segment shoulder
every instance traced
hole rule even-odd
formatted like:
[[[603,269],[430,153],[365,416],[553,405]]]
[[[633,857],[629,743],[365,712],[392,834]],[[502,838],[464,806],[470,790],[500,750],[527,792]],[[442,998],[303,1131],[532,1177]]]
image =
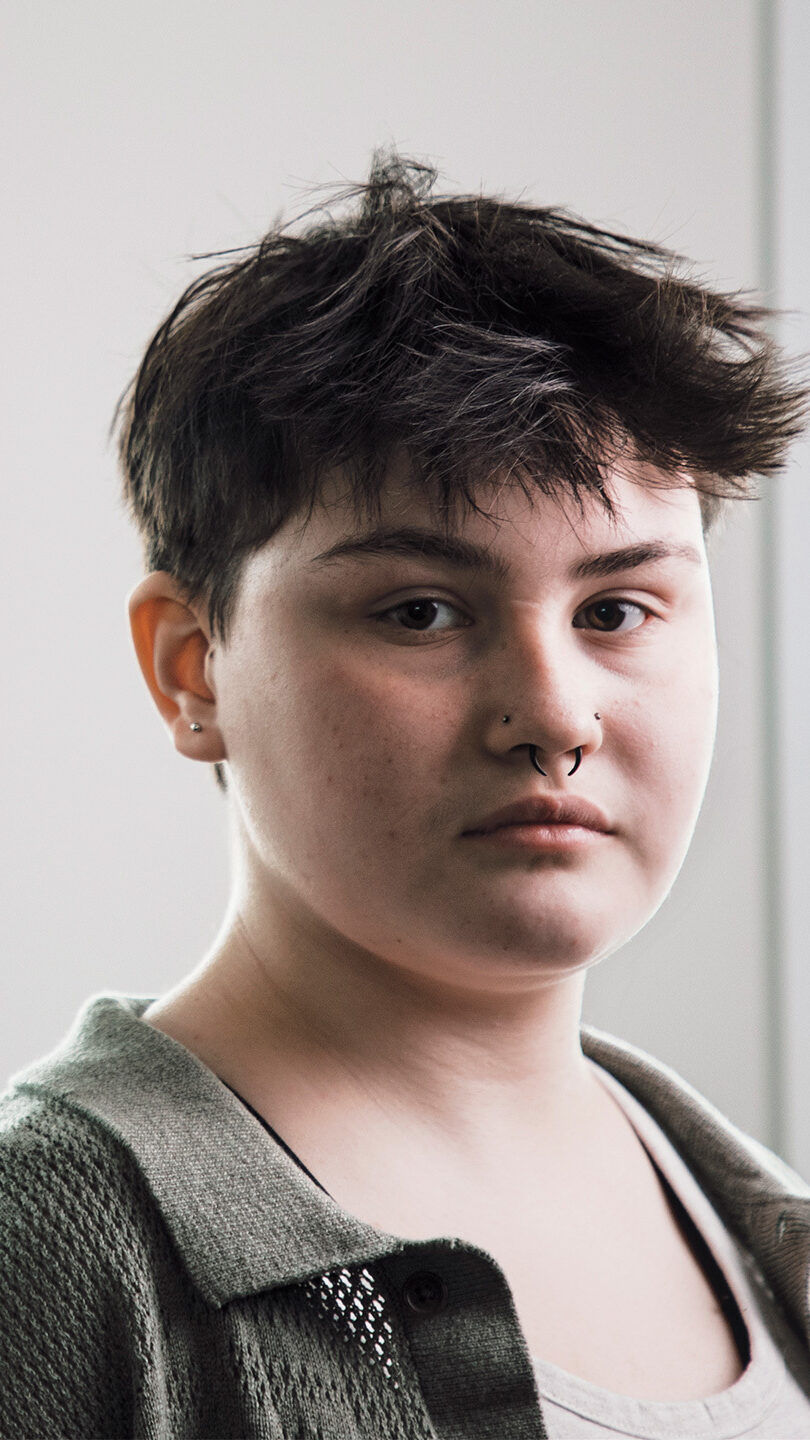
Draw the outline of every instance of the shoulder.
[[[588,1025],[581,1027],[582,1051],[623,1085],[661,1127],[699,1177],[715,1195],[721,1196],[730,1190],[744,1204],[791,1199],[810,1203],[810,1186],[782,1158],[757,1139],[740,1129],[692,1084],[670,1066],[635,1045]]]
[[[45,1233],[53,1227],[89,1264],[102,1237],[105,1251],[119,1243],[113,1224],[135,1219],[150,1201],[137,1167],[126,1146],[93,1115],[60,1097],[29,1092],[22,1086],[0,1096],[0,1223],[5,1236],[10,1226],[16,1231]],[[71,1236],[68,1222],[82,1216],[81,1232]],[[94,1221],[99,1222],[100,1234],[95,1233]]]
[[[127,1150],[91,1116],[65,1102],[18,1089],[0,1098],[0,1433],[20,1435],[74,1435],[128,1433],[134,1298],[143,1292],[142,1278],[156,1217],[141,1178]]]

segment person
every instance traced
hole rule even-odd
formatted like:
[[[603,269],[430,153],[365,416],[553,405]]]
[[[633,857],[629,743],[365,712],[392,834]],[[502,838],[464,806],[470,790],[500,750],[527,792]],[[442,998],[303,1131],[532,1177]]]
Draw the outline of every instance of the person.
[[[670,890],[689,845],[710,767],[718,681],[706,536],[728,504],[780,468],[806,417],[807,387],[769,335],[765,308],[696,283],[666,249],[595,227],[565,210],[435,192],[435,171],[391,152],[376,155],[367,181],[195,279],[153,338],[118,415],[126,501],[143,538],[146,573],[128,597],[134,648],[153,700],[179,754],[213,767],[229,808],[234,876],[228,910],[207,954],[164,996],[94,995],[59,1049],[14,1077],[0,1104],[0,1432],[6,1435],[514,1440],[546,1436],[810,1437],[810,1187],[661,1063],[580,1021],[585,974],[646,924]]]

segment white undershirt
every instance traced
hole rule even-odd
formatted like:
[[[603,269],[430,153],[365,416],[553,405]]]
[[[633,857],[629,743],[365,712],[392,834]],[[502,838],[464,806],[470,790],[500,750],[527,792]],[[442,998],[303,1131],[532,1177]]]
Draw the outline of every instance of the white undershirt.
[[[727,1281],[748,1331],[751,1359],[745,1370],[730,1388],[697,1401],[659,1402],[618,1395],[578,1378],[534,1356],[534,1369],[549,1440],[594,1440],[598,1437],[630,1437],[634,1440],[732,1440],[736,1437],[759,1437],[763,1440],[810,1440],[810,1357],[777,1305],[752,1258],[732,1237],[663,1131],[630,1092],[602,1067],[589,1060],[599,1078],[618,1102],[657,1165],[701,1233]]]

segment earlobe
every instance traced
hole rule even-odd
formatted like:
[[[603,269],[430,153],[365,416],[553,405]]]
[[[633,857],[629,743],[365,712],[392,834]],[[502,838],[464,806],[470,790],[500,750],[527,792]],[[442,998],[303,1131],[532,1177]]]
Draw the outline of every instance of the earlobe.
[[[179,751],[189,757],[212,763],[227,758],[216,721],[216,698],[206,679],[206,662],[211,643],[200,617],[183,600],[173,577],[164,572],[152,572],[136,585],[128,598],[129,621],[137,658],[151,695]],[[192,730],[194,723],[203,729]]]

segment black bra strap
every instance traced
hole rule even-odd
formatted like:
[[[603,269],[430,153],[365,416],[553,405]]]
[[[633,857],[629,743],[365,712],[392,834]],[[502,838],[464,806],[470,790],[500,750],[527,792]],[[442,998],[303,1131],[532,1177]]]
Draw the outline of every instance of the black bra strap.
[[[731,1330],[744,1368],[748,1366],[751,1358],[751,1349],[749,1332],[734,1295],[719,1264],[707,1242],[658,1164],[645,1145],[645,1149],[663,1187],[665,1195],[679,1227],[715,1296],[721,1311]]]

